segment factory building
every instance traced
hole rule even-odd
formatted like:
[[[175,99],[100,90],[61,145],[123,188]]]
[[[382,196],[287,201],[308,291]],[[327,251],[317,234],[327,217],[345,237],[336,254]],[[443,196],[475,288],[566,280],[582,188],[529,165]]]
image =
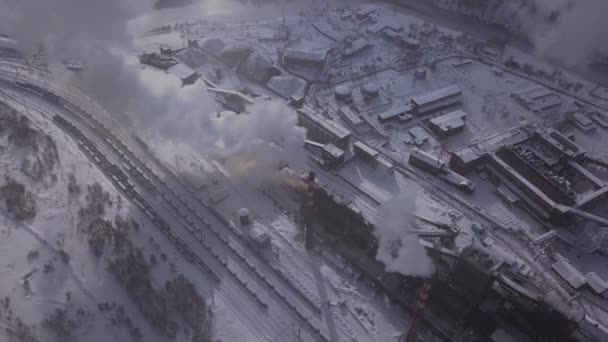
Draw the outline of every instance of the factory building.
[[[475,148],[467,147],[460,150],[451,153],[449,162],[450,168],[462,174],[472,171],[475,167],[479,165],[485,161],[485,153],[479,153]]]
[[[253,99],[240,92],[236,91],[222,89],[210,87],[206,89],[211,93],[215,94],[216,99],[225,106],[235,112],[240,113],[245,111],[247,106],[254,103]]]
[[[191,85],[197,81],[200,76],[197,72],[184,64],[178,63],[169,69],[168,71],[173,74],[180,78],[182,82],[182,86]]]
[[[467,193],[472,193],[475,189],[475,184],[466,178],[450,170],[446,162],[443,161],[438,158],[420,150],[415,150],[410,153],[408,161],[409,164],[413,166],[436,176],[452,186],[456,187],[458,189]]]
[[[378,121],[383,124],[385,124],[391,121],[399,119],[400,122],[405,122],[410,121],[413,117],[409,114],[412,109],[411,105],[402,105],[404,106],[399,106],[395,108],[389,109],[388,111],[378,114]]]
[[[368,6],[366,7],[360,8],[356,13],[356,15],[357,19],[362,20],[369,19],[371,15],[377,11],[377,7],[373,6]]]
[[[411,100],[412,105],[417,114],[421,116],[427,115],[434,111],[458,104],[462,101],[462,89],[457,85],[452,85],[438,89],[419,95],[412,97]]]
[[[456,110],[447,114],[439,116],[429,120],[429,126],[432,131],[439,136],[447,136],[463,130],[465,126],[465,120],[467,115],[464,111],[460,110]]]
[[[317,67],[322,67],[325,62],[325,53],[310,51],[291,49],[285,49],[283,56],[283,63],[289,65],[289,64],[296,65],[308,66]]]
[[[325,144],[331,143],[344,150],[348,149],[350,141],[351,133],[345,128],[340,125],[317,114],[307,107],[297,110],[299,125],[306,128],[308,139]]]
[[[152,66],[159,69],[166,70],[176,65],[178,63],[169,56],[163,55],[156,53],[145,53],[145,52],[138,56],[141,64]]]
[[[443,173],[447,170],[447,166],[445,162],[425,152],[419,150],[415,150],[410,153],[408,163],[418,168],[426,171],[432,174],[438,174]]]
[[[364,159],[374,159],[379,156],[379,152],[375,149],[360,141],[358,141],[353,144],[353,147],[355,155],[360,157]]]
[[[322,155],[322,159],[325,165],[329,167],[336,167],[343,164],[345,159],[345,151],[334,145],[334,144],[330,143],[323,146],[322,149],[323,153]]]
[[[350,47],[349,47],[344,50],[344,56],[347,57],[355,56],[356,55],[364,49],[373,45],[365,38],[359,38],[351,43]]]
[[[366,124],[361,118],[358,114],[354,113],[348,106],[343,106],[339,108],[338,113],[342,119],[356,131],[361,132],[365,128]]]

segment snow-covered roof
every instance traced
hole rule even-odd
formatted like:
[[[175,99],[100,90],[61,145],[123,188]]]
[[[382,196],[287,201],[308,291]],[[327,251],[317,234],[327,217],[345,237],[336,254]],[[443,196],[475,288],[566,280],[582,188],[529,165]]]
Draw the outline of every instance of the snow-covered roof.
[[[479,155],[474,150],[469,147],[467,147],[452,153],[457,156],[461,161],[465,163],[465,164],[473,161],[478,159]]]
[[[554,271],[574,288],[577,289],[586,283],[586,279],[585,278],[580,271],[573,266],[565,259],[561,259],[555,263],[551,266]]]
[[[601,295],[602,294],[608,289],[608,283],[597,275],[595,272],[590,272],[585,275],[585,278],[587,283],[596,293]]]
[[[271,78],[267,84],[269,88],[275,91],[285,98],[290,98],[303,97],[307,85],[306,81],[297,77],[290,75],[283,75],[281,76],[276,76]]]
[[[319,63],[325,61],[325,53],[318,52],[314,51],[310,51],[291,49],[286,49],[284,53],[284,58],[294,59],[299,60],[311,62],[315,62]]]
[[[442,100],[449,97],[460,95],[462,92],[461,88],[457,85],[451,85],[446,87],[438,89],[419,95],[412,97],[412,103],[418,106],[423,106],[431,104]]]
[[[412,109],[410,105],[404,105],[393,108],[389,109],[389,110],[378,115],[379,119],[383,120],[384,121],[389,120],[395,117],[408,112]]]
[[[181,79],[183,80],[193,76],[197,72],[186,65],[181,63],[179,63],[169,69],[169,72],[175,75]]]
[[[189,67],[194,69],[198,68],[206,63],[207,63],[207,55],[199,49],[188,48],[176,54],[175,58]]]

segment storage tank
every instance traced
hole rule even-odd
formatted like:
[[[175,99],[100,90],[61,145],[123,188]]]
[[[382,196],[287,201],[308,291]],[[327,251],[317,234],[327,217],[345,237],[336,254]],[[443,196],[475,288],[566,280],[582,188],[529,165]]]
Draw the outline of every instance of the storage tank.
[[[352,94],[352,89],[349,87],[344,85],[340,85],[335,87],[335,99],[340,100],[344,101],[350,98]]]
[[[362,89],[364,98],[369,99],[371,99],[377,97],[379,93],[379,87],[376,83],[370,82],[364,85]]]
[[[242,225],[246,225],[250,223],[250,213],[248,209],[246,208],[242,208],[238,210],[238,212],[239,220]]]

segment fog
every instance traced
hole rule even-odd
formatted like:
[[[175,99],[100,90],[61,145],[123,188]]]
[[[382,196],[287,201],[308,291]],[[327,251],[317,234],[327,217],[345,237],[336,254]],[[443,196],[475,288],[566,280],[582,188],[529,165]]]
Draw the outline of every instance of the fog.
[[[539,56],[556,60],[573,67],[586,66],[590,60],[600,54],[608,55],[608,39],[605,34],[608,27],[608,23],[605,19],[608,14],[608,1],[602,0],[535,0],[526,2],[525,6],[518,7],[518,18],[521,22],[523,30],[531,39]]]

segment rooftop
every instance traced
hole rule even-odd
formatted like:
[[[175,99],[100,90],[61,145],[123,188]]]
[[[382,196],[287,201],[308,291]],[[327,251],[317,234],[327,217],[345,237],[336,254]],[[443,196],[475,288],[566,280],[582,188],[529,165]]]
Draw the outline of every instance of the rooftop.
[[[461,95],[462,91],[458,85],[451,85],[446,87],[438,89],[419,95],[412,97],[412,102],[417,106],[421,106],[428,105],[441,100],[445,98],[454,96]]]
[[[300,60],[304,61],[317,62],[323,62],[325,59],[325,53],[320,52],[310,51],[291,49],[286,49],[284,53],[284,58],[288,58]]]

